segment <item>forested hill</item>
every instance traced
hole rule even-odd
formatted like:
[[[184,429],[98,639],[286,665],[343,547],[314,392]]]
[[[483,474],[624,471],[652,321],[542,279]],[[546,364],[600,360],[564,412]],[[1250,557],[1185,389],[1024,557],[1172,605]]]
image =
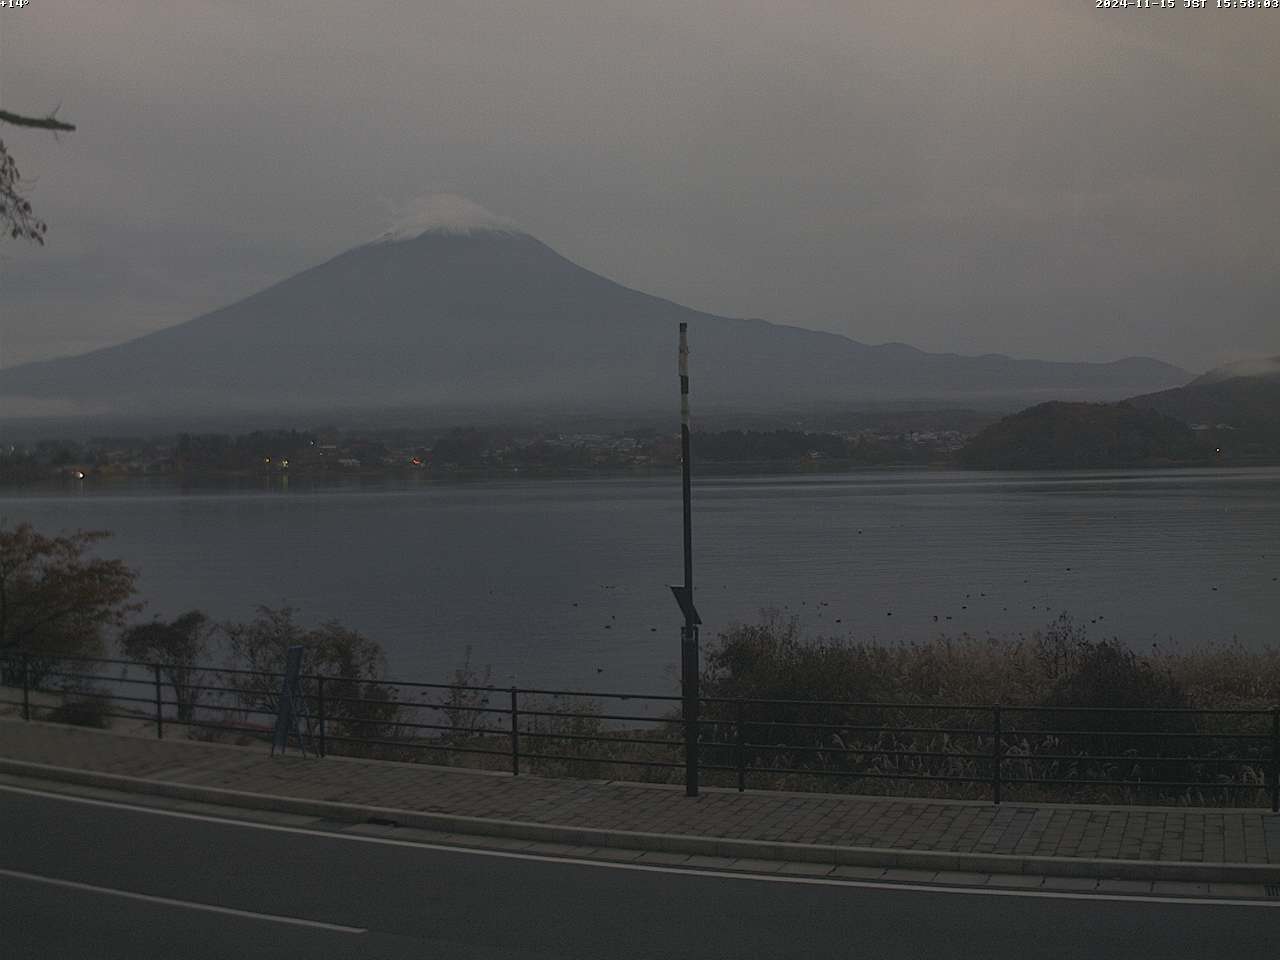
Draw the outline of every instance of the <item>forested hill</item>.
[[[1155,410],[1189,423],[1210,425],[1225,424],[1237,428],[1270,427],[1280,433],[1280,376],[1248,376],[1200,383],[1131,398],[1129,402],[1138,407]]]
[[[1130,398],[1128,402],[1138,408],[1150,410],[1179,419],[1192,427],[1205,446],[1211,448],[1221,462],[1240,464],[1274,463],[1280,460],[1280,374],[1272,372],[1219,379],[1212,373],[1185,387]]]
[[[965,466],[988,469],[1059,469],[1124,467],[1205,461],[1208,453],[1187,424],[1153,410],[1139,408],[1127,402],[1110,404],[1100,403],[1046,402],[1007,417],[976,434],[958,455]]]

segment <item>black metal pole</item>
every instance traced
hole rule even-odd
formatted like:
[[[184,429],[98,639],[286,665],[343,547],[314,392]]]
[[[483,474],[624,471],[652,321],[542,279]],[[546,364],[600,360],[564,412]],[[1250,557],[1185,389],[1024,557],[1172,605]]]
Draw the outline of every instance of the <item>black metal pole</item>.
[[[162,689],[161,670],[161,665],[157,663],[152,665],[154,675],[156,714],[156,730],[158,739],[163,739]]]
[[[518,776],[520,772],[519,761],[519,727],[518,694],[517,687],[512,686],[510,690],[510,721],[511,725],[510,732],[512,756],[512,776]]]
[[[682,632],[682,675],[685,739],[686,796],[698,797],[699,669],[700,665],[698,628],[693,605],[691,473],[687,323],[681,322],[679,326],[679,368],[681,399],[681,449],[682,471],[684,588],[687,605],[685,609],[685,622]]]
[[[30,674],[29,661],[29,655],[24,651],[21,655],[21,660],[23,681],[23,717],[24,721],[30,721],[30,685],[29,678]]]
[[[1273,708],[1272,715],[1272,744],[1270,770],[1271,774],[1271,800],[1273,813],[1280,813],[1280,708]]]
[[[745,768],[746,764],[745,751],[745,702],[739,698],[737,702],[736,747],[737,783],[739,793],[745,789]]]
[[[1001,777],[1002,755],[1001,718],[1001,709],[998,704],[993,707],[993,735],[992,758],[992,778],[993,802],[998,805],[1002,799],[1002,781]]]
[[[322,674],[317,679],[317,702],[318,724],[318,755],[323,758],[326,754],[326,726],[324,684],[325,678]]]

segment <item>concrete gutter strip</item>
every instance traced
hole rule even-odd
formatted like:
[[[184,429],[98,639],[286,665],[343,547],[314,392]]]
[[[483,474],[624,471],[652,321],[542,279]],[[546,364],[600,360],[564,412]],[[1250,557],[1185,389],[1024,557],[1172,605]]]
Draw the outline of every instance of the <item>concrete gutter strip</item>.
[[[0,773],[181,800],[358,823],[375,819],[392,821],[401,826],[452,834],[515,839],[583,847],[618,848],[724,858],[744,858],[870,867],[1151,881],[1176,881],[1261,884],[1280,881],[1280,867],[1268,864],[1217,863],[1021,856],[792,843],[613,830],[464,816],[274,795],[148,779],[0,758]]]

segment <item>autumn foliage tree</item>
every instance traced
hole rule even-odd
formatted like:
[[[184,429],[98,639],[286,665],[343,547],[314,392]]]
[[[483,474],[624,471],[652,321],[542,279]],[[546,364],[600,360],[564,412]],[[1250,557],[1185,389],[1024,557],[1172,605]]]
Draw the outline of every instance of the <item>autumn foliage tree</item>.
[[[397,690],[384,682],[386,658],[380,644],[333,619],[309,629],[294,621],[294,609],[260,606],[255,619],[247,623],[226,623],[220,627],[231,666],[238,672],[228,672],[224,683],[235,691],[240,707],[256,711],[258,716],[276,713],[280,686],[289,647],[299,644],[304,650],[301,684],[309,713],[318,702],[318,674],[325,677],[326,714],[330,730],[340,742],[345,738],[385,738],[393,736],[399,709],[394,700]],[[309,732],[314,733],[314,716],[305,719]]]
[[[157,664],[173,689],[179,723],[190,723],[201,700],[203,672],[199,664],[208,655],[214,627],[204,613],[198,610],[191,610],[168,622],[157,619],[130,627],[120,636],[120,646],[125,658]]]
[[[104,631],[122,628],[129,614],[139,611],[144,604],[134,601],[136,573],[118,559],[103,559],[93,554],[93,548],[111,535],[105,531],[79,531],[63,536],[46,536],[37,532],[29,522],[8,529],[0,524],[0,654],[19,650],[35,655],[45,672],[61,656],[93,656],[102,654]]]

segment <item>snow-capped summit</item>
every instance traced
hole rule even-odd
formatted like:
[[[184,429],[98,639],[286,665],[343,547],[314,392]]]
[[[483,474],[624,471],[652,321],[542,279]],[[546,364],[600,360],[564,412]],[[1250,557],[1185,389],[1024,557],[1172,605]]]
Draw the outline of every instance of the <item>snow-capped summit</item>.
[[[448,193],[434,193],[419,198],[408,204],[388,229],[373,239],[374,243],[396,242],[414,239],[426,233],[453,235],[469,235],[482,232],[493,232],[509,234],[525,234],[524,229],[508,218],[495,214],[468,198]]]

